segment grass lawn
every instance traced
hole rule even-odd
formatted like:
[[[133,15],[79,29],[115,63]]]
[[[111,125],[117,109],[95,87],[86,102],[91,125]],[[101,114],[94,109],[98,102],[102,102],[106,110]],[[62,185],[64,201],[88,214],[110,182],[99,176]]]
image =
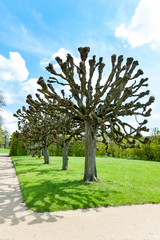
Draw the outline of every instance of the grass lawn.
[[[10,149],[0,148],[0,153],[8,153],[9,154]]]
[[[82,182],[84,169],[84,158],[80,157],[69,157],[69,171],[61,171],[62,157],[51,157],[51,162],[49,165],[43,164],[44,160],[25,156],[22,157],[12,157],[19,179],[23,194],[24,201],[28,207],[34,211],[41,212],[65,210],[83,208],[91,208],[103,206],[112,206],[151,203],[160,203],[160,162],[142,161],[111,158],[97,158],[97,166],[98,176],[100,181],[95,183]]]

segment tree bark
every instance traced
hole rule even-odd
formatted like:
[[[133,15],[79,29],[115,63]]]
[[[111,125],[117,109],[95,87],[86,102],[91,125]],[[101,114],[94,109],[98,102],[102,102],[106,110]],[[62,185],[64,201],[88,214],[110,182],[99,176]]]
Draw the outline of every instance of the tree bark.
[[[32,150],[32,157],[35,157],[36,155],[36,151],[34,150]]]
[[[38,158],[41,158],[42,156],[42,149],[38,150]]]
[[[39,150],[38,148],[38,158],[41,158],[42,156],[42,148],[41,150],[42,145],[40,141],[38,144],[40,148]]]
[[[66,140],[63,142],[62,151],[63,155],[62,170],[67,170],[68,168],[68,154],[69,142],[70,141]]]
[[[46,145],[43,149],[44,161],[45,164],[49,164],[49,158],[48,147]]]
[[[96,138],[97,128],[92,125],[89,121],[85,121],[85,156],[85,168],[84,177],[84,181],[97,181],[96,161]]]

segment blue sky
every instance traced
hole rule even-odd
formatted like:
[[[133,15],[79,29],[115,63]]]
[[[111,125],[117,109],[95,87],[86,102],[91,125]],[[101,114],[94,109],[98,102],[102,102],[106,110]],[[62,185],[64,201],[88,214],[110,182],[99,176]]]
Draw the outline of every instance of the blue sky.
[[[55,56],[59,54],[63,57],[67,51],[78,57],[77,48],[81,46],[90,46],[91,49],[90,56],[95,55],[98,57],[103,56],[107,71],[111,70],[110,57],[113,54],[123,54],[125,59],[128,57],[134,57],[134,59],[139,61],[139,66],[144,72],[144,77],[149,77],[149,88],[151,91],[151,95],[155,96],[156,100],[152,107],[152,115],[149,120],[148,127],[152,129],[157,126],[160,130],[160,27],[160,17],[159,13],[160,9],[160,4],[159,0],[84,0],[77,1],[57,0],[40,0],[6,0],[4,1],[0,0],[0,88],[3,92],[6,100],[6,106],[2,113],[4,117],[4,126],[11,132],[16,130],[16,119],[11,115],[25,103],[26,96],[30,93],[34,95],[37,88],[36,80],[41,76],[48,77],[44,66],[46,62],[52,61]]]

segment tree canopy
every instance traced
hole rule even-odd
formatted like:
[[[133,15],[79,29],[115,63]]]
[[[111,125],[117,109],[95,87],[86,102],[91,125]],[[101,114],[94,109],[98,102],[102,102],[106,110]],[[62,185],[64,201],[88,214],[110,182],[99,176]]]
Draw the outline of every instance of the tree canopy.
[[[137,121],[137,125],[136,127],[126,121],[124,117],[129,116],[136,116],[149,117],[151,114],[151,108],[147,108],[154,102],[154,97],[150,96],[148,100],[146,97],[151,92],[148,90],[144,91],[144,87],[148,87],[148,78],[140,78],[143,73],[142,69],[135,70],[139,63],[132,58],[127,58],[125,64],[123,64],[123,57],[121,54],[117,59],[116,55],[111,55],[111,60],[112,66],[111,71],[107,79],[103,79],[103,72],[105,65],[101,56],[97,63],[95,55],[87,61],[88,54],[91,49],[88,47],[80,47],[78,50],[80,54],[80,58],[79,65],[75,65],[74,58],[68,53],[65,62],[59,57],[55,58],[62,72],[57,72],[51,62],[46,68],[52,75],[49,79],[47,85],[42,77],[39,78],[38,83],[42,89],[38,89],[45,97],[50,107],[52,104],[52,109],[62,112],[71,113],[74,119],[78,121],[83,121],[85,125],[85,136],[86,142],[85,149],[86,153],[85,158],[85,169],[84,180],[95,181],[97,178],[95,158],[96,138],[97,133],[100,132],[106,145],[105,135],[124,148],[129,147],[135,147],[135,140],[143,141],[145,143],[148,139],[141,140],[142,132],[150,130],[144,125],[148,124],[146,119],[140,122]],[[65,90],[62,90],[62,95],[57,93],[55,87],[57,84],[62,87],[68,86],[71,93],[69,97],[65,97]],[[96,72],[97,72],[97,76],[96,83],[94,84]],[[80,79],[77,82],[76,78],[76,73]],[[45,101],[41,99],[42,104]]]
[[[95,54],[91,59],[88,60],[88,55],[90,51],[90,47],[80,47],[78,49],[80,56],[78,65],[73,57],[68,53],[65,61],[58,57],[55,58],[59,66],[60,70],[56,72],[54,65],[50,63],[46,68],[50,73],[51,75],[46,83],[42,76],[39,78],[37,83],[41,86],[41,89],[36,89],[41,93],[36,95],[37,99],[33,100],[31,95],[27,96],[27,101],[30,105],[30,108],[41,109],[53,119],[55,115],[64,114],[69,117],[69,122],[76,124],[79,129],[84,130],[85,134],[85,162],[84,181],[97,181],[96,158],[95,160],[96,148],[96,139],[97,135],[102,136],[104,143],[108,146],[107,137],[123,148],[135,148],[137,140],[143,143],[147,143],[147,138],[142,138],[142,133],[150,130],[146,126],[147,122],[146,118],[150,116],[152,109],[148,107],[154,102],[154,96],[147,97],[151,91],[145,89],[148,85],[148,78],[141,78],[143,72],[141,69],[135,70],[139,63],[130,57],[124,62],[123,56],[121,55],[117,57],[115,54],[111,56],[111,70],[109,75],[105,78],[103,75],[105,65],[101,56],[97,62]],[[130,124],[125,117],[132,117],[136,124]],[[67,94],[66,86],[69,90],[69,94]],[[143,120],[138,120],[139,115]],[[61,88],[61,94],[57,89]],[[57,126],[59,125],[57,120]]]

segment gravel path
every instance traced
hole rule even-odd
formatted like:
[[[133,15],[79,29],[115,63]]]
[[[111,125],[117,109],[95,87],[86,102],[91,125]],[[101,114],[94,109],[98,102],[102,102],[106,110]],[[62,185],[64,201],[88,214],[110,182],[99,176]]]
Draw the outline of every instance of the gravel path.
[[[117,207],[102,208],[82,210],[76,210],[63,212],[43,213],[36,213],[29,210],[27,208],[22,202],[22,196],[17,176],[10,157],[6,154],[0,154],[0,240],[160,240],[160,204],[156,205],[152,205],[150,204],[144,205]]]

